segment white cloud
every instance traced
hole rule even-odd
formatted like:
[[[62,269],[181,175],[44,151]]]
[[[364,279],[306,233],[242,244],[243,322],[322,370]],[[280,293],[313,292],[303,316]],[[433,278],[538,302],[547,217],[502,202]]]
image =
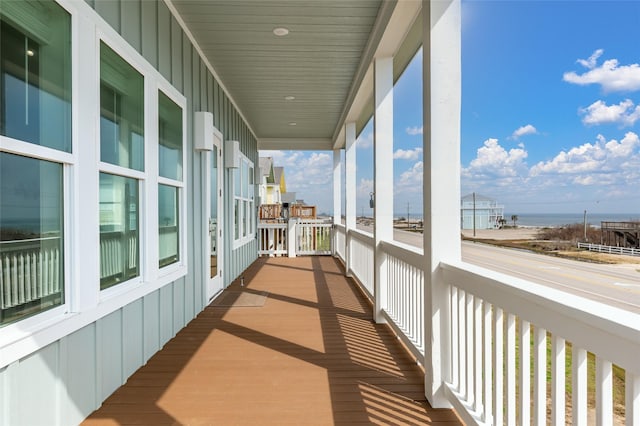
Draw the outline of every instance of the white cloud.
[[[370,179],[361,178],[360,182],[358,183],[357,190],[357,196],[360,197],[369,197],[370,193],[373,192],[373,181],[374,180]]]
[[[591,69],[595,68],[598,58],[604,53],[604,49],[598,49],[586,60],[582,59],[578,59],[576,62],[580,64],[586,68]]]
[[[525,160],[528,155],[527,151],[523,148],[513,148],[507,151],[499,144],[497,139],[492,138],[485,141],[482,147],[477,150],[477,157],[471,161],[469,167],[462,170],[463,174],[469,176],[479,176],[499,178],[502,177],[514,177],[522,175],[527,168]]]
[[[423,162],[418,160],[412,167],[400,174],[398,181],[397,181],[394,189],[396,193],[411,193],[422,194],[423,178]]]
[[[422,135],[423,133],[423,126],[418,127],[416,126],[412,127],[410,127],[406,128],[406,133],[410,135]]]
[[[361,133],[359,137],[356,140],[356,145],[358,148],[365,149],[371,148],[373,145],[373,132],[369,132],[365,134]]]
[[[511,134],[511,139],[517,139],[521,137],[522,136],[532,134],[537,134],[538,132],[536,128],[532,125],[531,124],[527,124],[527,125],[521,127],[514,131],[512,135]]]
[[[633,126],[640,117],[640,105],[636,106],[629,98],[616,105],[607,105],[604,101],[600,100],[596,101],[588,107],[580,110],[580,113],[584,114],[583,123],[587,125],[598,125],[612,123],[619,123],[622,127],[629,126]]]
[[[551,160],[544,162],[540,162],[531,168],[530,173],[532,177],[548,175],[552,176],[573,175],[570,179],[572,183],[580,185],[592,185],[609,183],[616,180],[627,181],[630,173],[635,174],[635,167],[640,158],[639,148],[640,142],[638,135],[632,132],[628,132],[621,141],[617,141],[613,139],[608,141],[602,135],[598,135],[596,143],[587,143],[566,151],[562,151]]]
[[[588,69],[585,73],[581,74],[572,71],[564,73],[563,80],[567,82],[580,85],[599,84],[605,92],[612,92],[633,91],[640,90],[640,65],[636,63],[628,65],[619,65],[618,59],[611,59],[605,60],[599,67],[597,63],[599,58],[603,54],[604,50],[598,49],[586,60],[580,58],[577,62]]]
[[[416,148],[408,150],[399,149],[394,152],[393,157],[395,159],[410,160],[414,161],[422,157],[422,153],[423,149],[420,147],[416,147]]]

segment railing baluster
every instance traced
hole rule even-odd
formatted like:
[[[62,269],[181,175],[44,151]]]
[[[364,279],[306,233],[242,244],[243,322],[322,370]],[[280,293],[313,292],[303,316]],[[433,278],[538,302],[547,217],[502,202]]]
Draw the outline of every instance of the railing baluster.
[[[459,289],[458,291],[459,333],[458,340],[459,338],[459,349],[460,353],[459,362],[459,393],[464,396],[466,396],[466,385],[467,381],[466,366],[466,355],[467,351],[466,344],[466,336],[467,328],[466,330],[465,299],[466,299],[464,291]]]
[[[530,341],[530,323],[520,318],[520,354],[519,377],[519,392],[520,420],[519,424],[524,425],[530,425],[530,362],[531,358]]]
[[[458,319],[458,287],[452,286],[450,295],[451,315],[451,334],[450,338],[452,347],[451,352],[452,378],[452,384],[455,389],[459,391],[459,354],[458,337],[460,334]]]
[[[471,406],[474,402],[474,359],[473,361],[474,351],[473,340],[474,336],[473,319],[474,319],[473,302],[473,295],[469,293],[466,293],[466,370],[467,371],[466,378],[466,395],[465,399]]]
[[[574,345],[572,349],[572,409],[573,425],[579,426],[587,424],[587,351]]]
[[[482,419],[486,424],[491,424],[492,420],[492,407],[493,403],[492,398],[492,379],[493,375],[492,364],[492,305],[486,301],[483,302],[484,317],[483,321],[484,329],[483,343],[484,369],[484,376],[483,381],[484,385],[483,394],[483,400],[484,410]]]
[[[475,362],[474,368],[475,376],[474,381],[475,385],[474,394],[474,410],[479,413],[483,411],[482,400],[483,383],[482,378],[483,374],[482,367],[483,354],[482,333],[483,330],[482,325],[482,302],[480,298],[476,296],[474,299],[474,348],[473,355]]]
[[[546,330],[542,328],[536,327],[535,332],[534,357],[534,410],[533,414],[535,426],[546,426],[546,408],[547,400],[546,396],[547,392],[546,386],[547,368],[547,359]]]
[[[507,425],[516,425],[516,318],[514,314],[509,313],[507,314],[506,329],[506,349],[507,353],[506,368],[506,380],[507,412]]]
[[[558,426],[563,426],[565,423],[565,339],[556,335],[552,336],[552,413],[552,424]]]
[[[627,371],[625,375],[625,406],[626,426],[640,425],[640,376],[632,374]]]
[[[609,425],[613,422],[612,397],[612,366],[611,362],[600,357],[596,357],[596,425],[599,426]]]
[[[493,387],[493,403],[494,425],[499,426],[504,425],[504,355],[504,314],[502,309],[498,307],[494,307],[494,315],[493,326],[494,332],[493,355],[494,386]]]

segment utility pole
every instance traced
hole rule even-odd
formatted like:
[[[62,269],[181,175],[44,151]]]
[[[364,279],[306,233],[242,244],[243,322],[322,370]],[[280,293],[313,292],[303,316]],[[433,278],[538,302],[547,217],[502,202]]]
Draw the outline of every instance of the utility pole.
[[[473,194],[473,236],[476,237],[476,195],[474,191]]]
[[[411,203],[407,202],[407,228],[411,227],[410,226],[409,214],[410,210],[410,204]]]
[[[584,210],[584,241],[587,242],[587,219],[586,221],[587,215],[587,210]]]

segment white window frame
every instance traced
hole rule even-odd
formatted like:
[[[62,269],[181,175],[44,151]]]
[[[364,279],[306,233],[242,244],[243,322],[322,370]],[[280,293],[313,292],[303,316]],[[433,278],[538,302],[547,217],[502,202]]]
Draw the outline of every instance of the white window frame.
[[[0,349],[21,338],[27,333],[37,329],[57,318],[61,318],[70,312],[72,305],[71,285],[74,276],[72,265],[74,229],[73,225],[75,217],[73,206],[73,194],[75,186],[75,169],[77,165],[77,146],[78,140],[74,124],[77,119],[78,106],[77,75],[77,63],[78,58],[75,47],[77,36],[78,21],[77,14],[73,5],[60,2],[55,2],[70,15],[71,45],[71,118],[72,125],[71,142],[71,152],[67,152],[0,135],[0,152],[19,155],[29,158],[60,164],[62,168],[62,185],[63,201],[62,205],[63,223],[62,237],[63,241],[63,286],[64,301],[58,306],[36,313],[25,318],[6,325],[0,328]],[[2,362],[0,369],[4,366]],[[2,354],[0,350],[0,360]]]
[[[233,225],[231,231],[231,235],[233,243],[233,250],[250,242],[255,239],[255,176],[254,177],[254,184],[250,183],[248,178],[251,169],[255,175],[255,164],[242,153],[240,153],[240,183],[236,182],[235,171],[231,171],[231,178],[232,186],[231,191],[232,195],[231,214]],[[238,213],[238,223],[236,223],[235,207],[236,201],[240,201],[240,207]],[[243,164],[247,165],[247,176],[242,176]],[[243,196],[242,189],[243,184],[247,186],[247,197]],[[245,203],[248,203],[248,217],[245,216]],[[236,239],[235,232],[236,226],[239,226],[239,235]],[[240,185],[240,195],[236,195],[236,191],[237,185]],[[246,226],[247,231],[246,235],[243,235],[243,226]]]
[[[145,195],[150,191],[149,174],[150,160],[148,151],[151,138],[149,122],[153,107],[149,94],[151,84],[144,65],[136,56],[131,54],[128,44],[99,30],[95,42],[95,50],[98,63],[97,70],[97,102],[95,106],[97,113],[96,131],[97,159],[97,172],[98,176],[102,173],[138,180],[138,252],[139,272],[137,276],[102,290],[99,289],[100,278],[98,269],[98,288],[101,301],[120,294],[144,283],[150,269],[145,261],[148,256],[148,245],[146,228],[148,225],[150,208]],[[100,88],[102,76],[100,72],[101,50],[102,43],[111,49],[143,77],[144,99],[143,123],[144,129],[143,159],[143,171],[133,169],[100,161],[100,147],[102,142],[100,136]],[[100,261],[100,250],[98,246],[98,264]]]
[[[187,210],[185,188],[187,156],[186,157],[187,147],[187,111],[186,98],[173,87],[165,82],[159,82],[154,93],[157,99],[159,90],[182,109],[182,174],[178,180],[170,179],[159,175],[159,138],[156,133],[151,154],[155,159],[155,165],[158,169],[155,175],[157,179],[155,187],[156,197],[154,206],[158,206],[158,186],[160,184],[178,188],[178,222],[179,256],[178,261],[160,268],[159,265],[159,257],[155,263],[155,268],[159,268],[159,277],[165,277],[175,275],[181,276],[186,274],[188,264],[186,234],[187,231],[185,219]],[[158,109],[160,100],[156,99],[155,105],[156,109],[155,129],[157,133],[159,117]],[[159,238],[158,231],[159,227],[156,223],[155,232],[155,236]],[[158,247],[157,243],[149,247]]]

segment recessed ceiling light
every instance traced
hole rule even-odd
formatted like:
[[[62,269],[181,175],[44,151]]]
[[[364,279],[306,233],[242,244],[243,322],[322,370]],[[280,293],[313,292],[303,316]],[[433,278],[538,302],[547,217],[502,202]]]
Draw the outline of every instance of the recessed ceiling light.
[[[295,126],[298,124],[295,122],[289,122],[288,125],[291,126]]]
[[[289,30],[287,28],[283,27],[278,27],[274,29],[273,28],[273,33],[277,36],[285,36],[289,34]]]
[[[295,99],[295,96],[294,96],[288,95],[290,96],[285,96],[284,99],[288,101],[291,101]]]

